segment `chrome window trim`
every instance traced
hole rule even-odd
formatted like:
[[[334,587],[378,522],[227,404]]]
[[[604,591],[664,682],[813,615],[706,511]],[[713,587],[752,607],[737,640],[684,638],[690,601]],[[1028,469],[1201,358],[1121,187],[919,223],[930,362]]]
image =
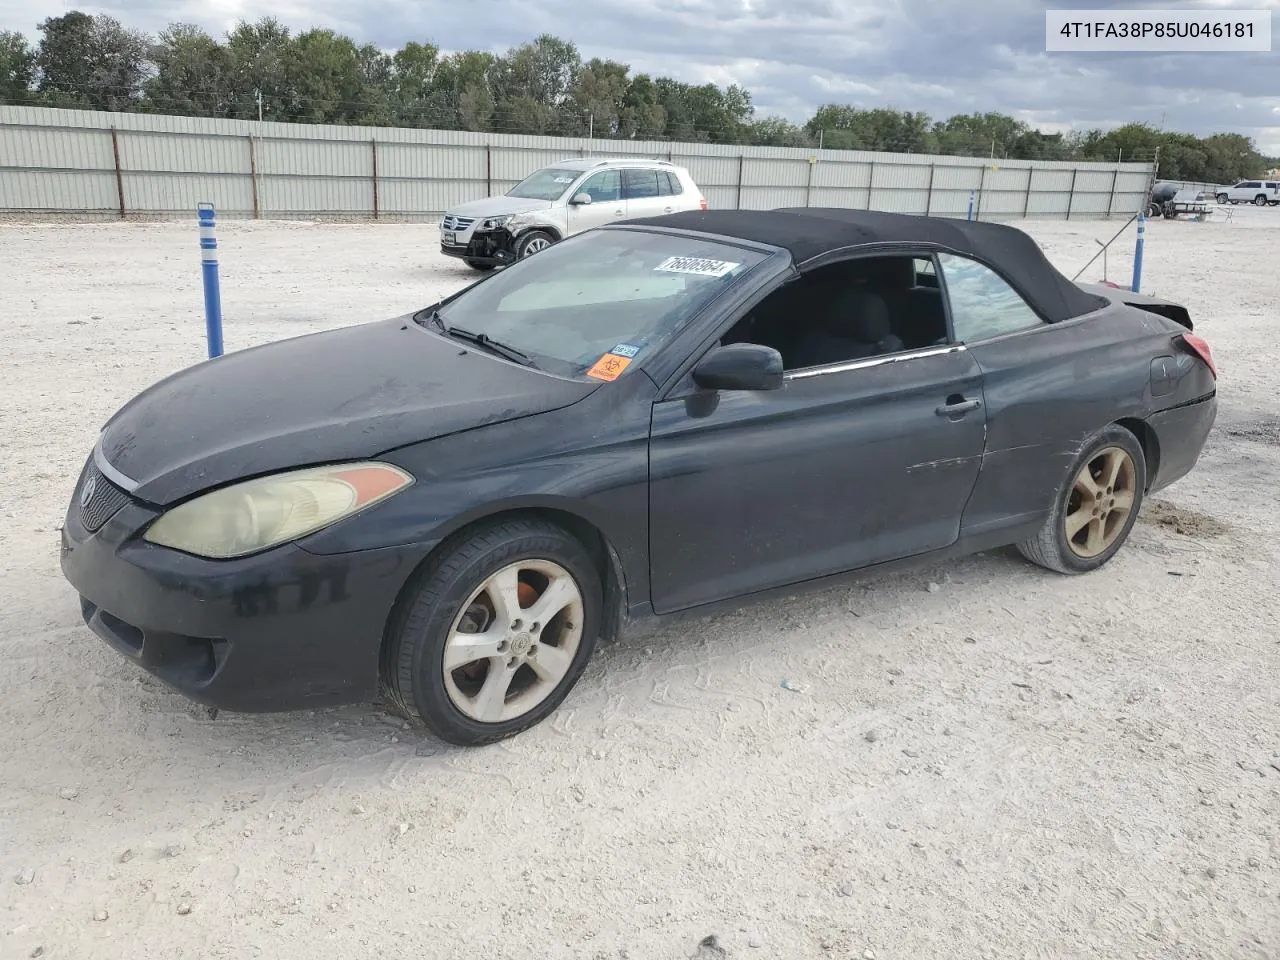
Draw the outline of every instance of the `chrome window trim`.
[[[949,344],[942,346],[926,348],[894,354],[807,368],[785,372],[783,377],[784,381],[790,381],[871,368],[887,364],[963,352],[967,350],[965,344]]]

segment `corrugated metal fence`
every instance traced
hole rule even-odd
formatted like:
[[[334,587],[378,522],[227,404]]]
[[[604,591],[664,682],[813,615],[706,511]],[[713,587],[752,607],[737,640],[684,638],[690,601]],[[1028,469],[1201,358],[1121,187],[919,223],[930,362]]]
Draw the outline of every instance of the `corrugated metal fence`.
[[[571,156],[648,156],[687,166],[714,208],[766,209],[785,206],[829,206],[965,217],[972,190],[978,219],[1129,217],[1143,206],[1152,177],[1151,164],[1047,162],[708,144],[575,139],[396,128],[326,126],[0,106],[0,213],[43,216],[190,217],[199,202],[213,202],[221,217],[431,219],[458,203],[504,192],[537,168]]]

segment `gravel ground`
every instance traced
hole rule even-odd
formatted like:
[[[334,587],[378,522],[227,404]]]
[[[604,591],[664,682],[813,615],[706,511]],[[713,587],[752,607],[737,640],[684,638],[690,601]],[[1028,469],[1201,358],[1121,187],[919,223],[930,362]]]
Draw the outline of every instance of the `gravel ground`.
[[[870,958],[975,957],[1274,958],[1280,955],[1280,650],[1277,373],[1280,284],[1280,210],[1237,209],[1231,222],[1149,224],[1144,290],[1186,300],[1219,356],[1221,418],[1197,471],[1150,502],[1129,544],[1104,572],[1081,578],[1054,577],[1003,551],[686,623],[604,650],[554,719],[511,742],[467,752],[420,739],[374,706],[293,715],[209,717],[117,657],[87,631],[58,568],[57,531],[77,473],[103,419],[149,382],[205,356],[195,224],[0,225],[0,498],[0,958],[146,958],[411,956],[425,958]],[[220,232],[227,349],[409,311],[473,276],[437,255],[432,225],[222,223]],[[1119,222],[1026,222],[1024,226],[1071,275]],[[1133,229],[1110,260],[1111,277],[1128,280]]]

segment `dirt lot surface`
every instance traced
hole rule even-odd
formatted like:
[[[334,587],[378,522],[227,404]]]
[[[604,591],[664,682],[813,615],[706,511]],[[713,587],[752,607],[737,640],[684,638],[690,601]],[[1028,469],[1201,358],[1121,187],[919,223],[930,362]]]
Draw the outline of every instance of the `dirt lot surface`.
[[[1150,502],[1129,544],[1104,572],[1080,578],[1055,577],[1003,551],[682,624],[602,652],[557,716],[533,731],[491,749],[450,750],[402,728],[376,706],[272,717],[208,716],[139,672],[88,632],[58,566],[58,529],[77,474],[103,420],[148,383],[205,356],[195,223],[0,226],[0,901],[0,958],[181,958],[655,958],[1277,958],[1280,954],[1280,269],[1280,210],[1237,209],[1231,222],[1153,222],[1148,229],[1144,290],[1187,301],[1221,363],[1220,420],[1197,471]],[[432,226],[223,223],[220,232],[227,349],[410,311],[474,276],[437,255]],[[1024,223],[1069,276],[1121,222]],[[1132,227],[1108,265],[1113,279],[1129,279]]]

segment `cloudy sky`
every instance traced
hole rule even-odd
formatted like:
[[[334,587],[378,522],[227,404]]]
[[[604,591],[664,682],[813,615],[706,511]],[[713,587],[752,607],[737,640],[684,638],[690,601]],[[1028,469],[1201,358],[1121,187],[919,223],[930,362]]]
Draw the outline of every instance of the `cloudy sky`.
[[[938,118],[961,112],[994,110],[1012,114],[1046,130],[1113,125],[1138,119],[1200,134],[1229,130],[1254,137],[1263,153],[1280,154],[1280,16],[1280,0],[1127,3],[1009,0],[599,0],[125,0],[69,5],[43,0],[0,0],[0,29],[18,29],[34,39],[39,20],[74,9],[111,14],[129,26],[155,32],[173,21],[196,23],[219,36],[240,20],[272,15],[295,28],[324,25],[390,49],[410,40],[431,41],[443,48],[501,50],[547,32],[575,42],[585,59],[599,55],[631,64],[633,70],[673,76],[691,82],[740,83],[752,92],[758,113],[778,113],[801,122],[818,105],[830,101],[924,111]],[[1045,53],[1045,8],[1272,9],[1274,51],[1266,53],[1153,54]]]

